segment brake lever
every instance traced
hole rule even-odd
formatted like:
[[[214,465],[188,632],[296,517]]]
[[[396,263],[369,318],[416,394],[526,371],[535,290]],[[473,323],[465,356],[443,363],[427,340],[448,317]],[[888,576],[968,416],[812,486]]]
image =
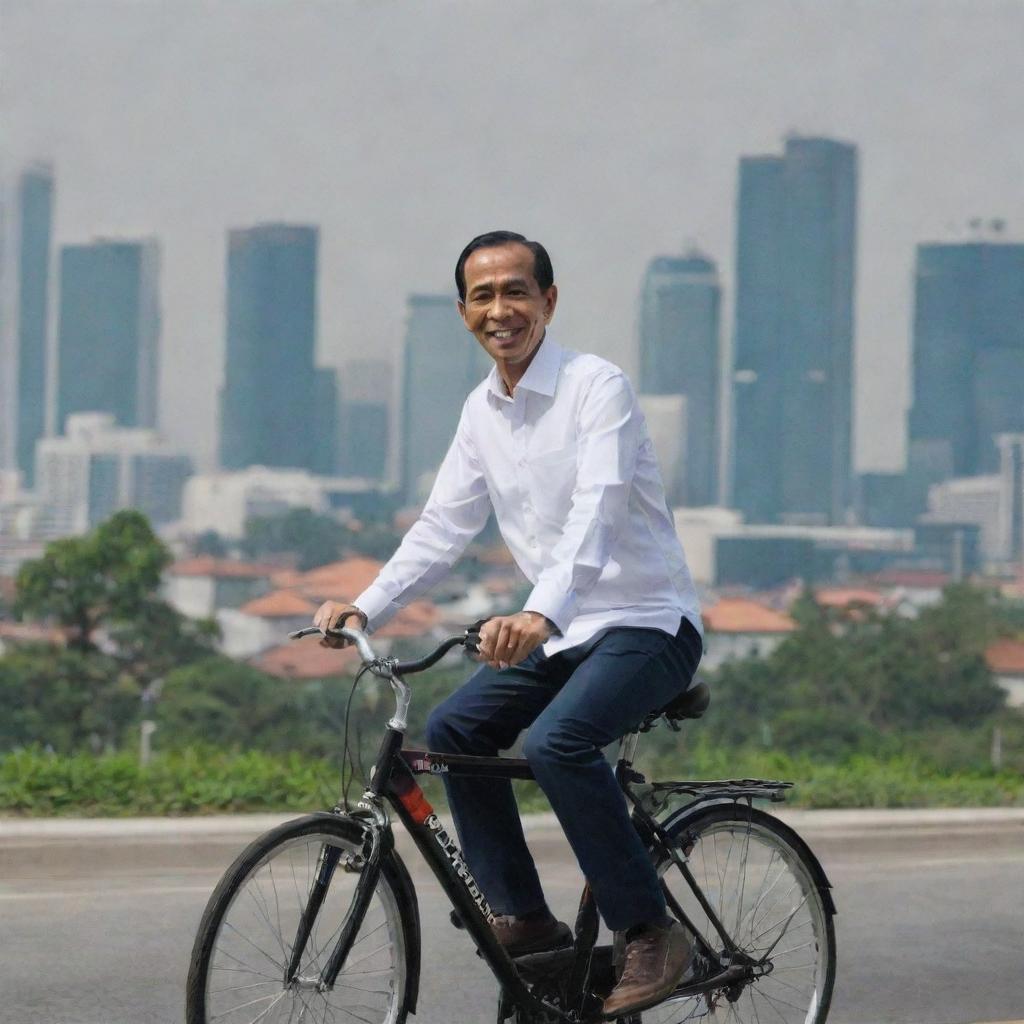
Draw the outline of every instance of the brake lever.
[[[480,632],[483,625],[490,620],[493,616],[489,616],[478,620],[465,630],[465,638],[464,648],[468,654],[479,654]]]

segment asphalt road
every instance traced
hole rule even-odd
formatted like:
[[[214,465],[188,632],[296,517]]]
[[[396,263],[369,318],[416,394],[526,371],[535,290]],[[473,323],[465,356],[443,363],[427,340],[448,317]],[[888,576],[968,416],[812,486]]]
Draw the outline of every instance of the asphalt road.
[[[197,823],[0,823],[0,1021],[4,1024],[176,1024],[183,1019],[183,981],[196,924],[217,877],[248,838],[270,825],[270,818],[240,818]],[[836,888],[839,970],[831,1020],[837,1024],[957,1024],[1024,1019],[1024,814],[855,814],[803,812],[789,816],[817,852]],[[423,975],[417,1024],[446,1024],[494,1020],[495,983],[463,934],[451,929],[441,891],[406,843],[401,844],[419,892],[425,933]],[[571,921],[581,879],[557,828],[544,820],[532,822],[529,835],[554,908]]]

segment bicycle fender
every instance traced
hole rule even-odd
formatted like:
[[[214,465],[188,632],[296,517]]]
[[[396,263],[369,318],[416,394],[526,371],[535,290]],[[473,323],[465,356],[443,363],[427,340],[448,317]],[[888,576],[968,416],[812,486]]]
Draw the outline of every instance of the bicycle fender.
[[[701,800],[671,814],[659,824],[668,831],[685,828],[707,811],[718,806],[737,806],[745,817],[749,815],[752,820],[767,819],[782,833],[788,843],[805,857],[828,913],[834,915],[838,912],[832,894],[832,885],[815,853],[795,830],[780,819],[758,808],[744,807],[731,798],[712,798]]]

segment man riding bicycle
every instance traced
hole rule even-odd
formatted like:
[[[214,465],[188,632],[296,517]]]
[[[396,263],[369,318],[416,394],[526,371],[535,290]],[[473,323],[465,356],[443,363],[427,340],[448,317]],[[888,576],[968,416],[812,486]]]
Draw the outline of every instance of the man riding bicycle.
[[[547,332],[558,300],[550,259],[543,246],[511,232],[489,232],[470,241],[457,261],[458,312],[496,365],[465,401],[458,428],[423,511],[372,585],[351,603],[325,602],[313,620],[325,632],[354,615],[371,631],[444,576],[494,511],[503,539],[533,588],[520,613],[490,619],[481,629],[481,668],[432,712],[427,728],[431,751],[496,757],[526,731],[522,750],[564,830],[608,927],[625,937],[624,973],[602,1008],[607,1017],[620,1017],[655,1004],[674,990],[690,968],[694,951],[684,928],[668,916],[661,886],[602,750],[679,694],[693,677],[702,652],[700,606],[675,530],[642,414],[626,376],[606,359],[561,348]],[[548,908],[524,835],[509,780],[483,778],[444,779],[466,861],[498,917],[495,934],[513,957],[571,943],[571,931]],[[342,647],[346,641],[326,637],[323,643]]]

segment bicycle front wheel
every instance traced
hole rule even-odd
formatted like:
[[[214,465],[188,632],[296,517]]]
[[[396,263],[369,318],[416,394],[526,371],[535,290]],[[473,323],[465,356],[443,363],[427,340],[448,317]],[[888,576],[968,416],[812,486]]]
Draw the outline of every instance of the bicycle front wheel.
[[[362,828],[341,816],[318,815],[289,822],[254,841],[230,867],[211,896],[197,933],[187,982],[186,1024],[270,1024],[287,1021],[347,1021],[358,1024],[403,1024],[414,997],[407,955],[417,927],[416,911],[402,885],[395,862],[386,862],[350,951],[333,986],[325,987],[322,976],[350,913],[362,866]],[[308,920],[311,896],[318,908],[307,937],[300,925],[305,915]],[[297,971],[289,970],[297,940],[302,947]]]
[[[815,860],[797,835],[771,815],[744,806],[727,804],[680,816],[665,826],[719,920],[748,962],[764,962],[751,981],[697,995],[675,997],[629,1020],[633,1024],[682,1024],[702,1018],[758,1024],[823,1024],[827,1017],[834,983],[836,956],[832,903]],[[724,943],[679,870],[668,857],[663,857],[656,866],[668,891],[716,951],[724,952]]]

